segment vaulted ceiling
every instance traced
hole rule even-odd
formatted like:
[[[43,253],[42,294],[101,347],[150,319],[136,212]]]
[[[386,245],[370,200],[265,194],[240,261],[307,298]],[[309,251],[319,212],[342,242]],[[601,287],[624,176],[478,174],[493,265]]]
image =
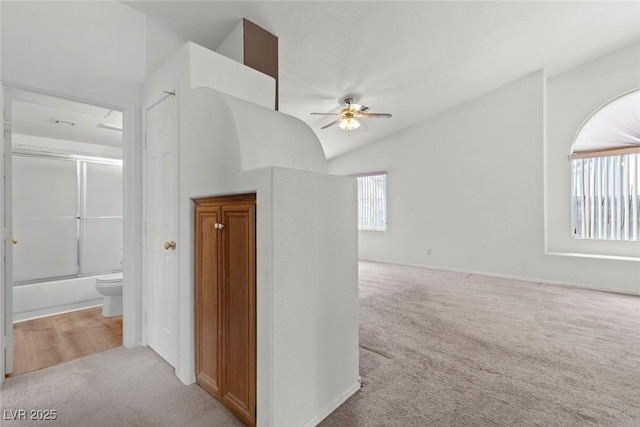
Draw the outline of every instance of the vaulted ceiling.
[[[280,49],[280,110],[306,121],[317,134],[328,157],[334,157],[401,130],[541,68],[551,76],[607,53],[640,40],[640,2],[464,2],[340,1],[285,1],[229,2],[207,1],[132,1],[127,3],[168,27],[185,40],[190,40],[215,50],[241,18],[246,17],[279,37]],[[321,130],[321,126],[328,122],[327,117],[311,116],[309,112],[338,111],[346,95],[353,95],[355,102],[372,107],[371,112],[388,112],[394,114],[392,120],[368,120],[369,131],[345,132],[337,127]]]
[[[126,3],[172,31],[177,37],[195,42],[215,50],[243,16],[280,37],[280,111],[297,117],[309,124],[319,137],[327,157],[331,158],[378,140],[542,68],[552,76],[602,55],[640,40],[640,1],[545,2],[369,1],[130,1]],[[336,126],[323,130],[319,129],[329,121],[325,116],[310,116],[311,112],[339,111],[345,96],[352,96],[355,102],[372,107],[371,112],[388,112],[394,114],[391,120],[367,120],[368,131],[345,132]]]

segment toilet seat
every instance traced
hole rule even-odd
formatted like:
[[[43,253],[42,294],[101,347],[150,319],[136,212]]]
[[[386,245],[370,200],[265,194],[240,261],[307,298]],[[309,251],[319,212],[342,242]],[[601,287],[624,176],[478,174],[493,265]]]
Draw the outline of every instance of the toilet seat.
[[[96,278],[96,283],[102,283],[106,284],[113,283],[118,283],[123,281],[123,274],[121,271],[120,273],[116,273],[100,276]]]

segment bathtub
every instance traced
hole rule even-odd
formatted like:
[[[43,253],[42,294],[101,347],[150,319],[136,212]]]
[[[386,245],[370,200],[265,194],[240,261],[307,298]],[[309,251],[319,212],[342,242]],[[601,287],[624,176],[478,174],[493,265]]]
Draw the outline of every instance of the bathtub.
[[[14,323],[52,315],[94,307],[102,305],[102,297],[95,288],[95,280],[97,276],[84,277],[50,281],[37,283],[14,285],[13,292],[13,317]]]

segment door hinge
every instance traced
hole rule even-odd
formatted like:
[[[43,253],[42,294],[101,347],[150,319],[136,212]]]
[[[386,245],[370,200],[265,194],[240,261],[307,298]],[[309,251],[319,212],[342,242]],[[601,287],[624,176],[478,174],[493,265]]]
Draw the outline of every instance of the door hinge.
[[[6,132],[10,132],[11,130],[11,122],[6,120],[4,120],[3,123],[4,131]]]
[[[145,221],[144,226],[144,235],[147,236],[148,234],[148,223],[149,222]]]
[[[146,133],[145,132],[144,141],[144,148],[146,149],[148,146],[148,138]]]

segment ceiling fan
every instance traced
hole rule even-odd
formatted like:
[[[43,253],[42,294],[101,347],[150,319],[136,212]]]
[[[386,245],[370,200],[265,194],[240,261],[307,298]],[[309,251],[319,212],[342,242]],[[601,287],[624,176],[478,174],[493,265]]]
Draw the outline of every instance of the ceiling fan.
[[[353,131],[361,127],[365,131],[369,129],[361,119],[368,118],[391,118],[393,115],[386,113],[369,113],[370,107],[363,105],[353,103],[353,98],[346,98],[344,101],[347,106],[338,113],[310,113],[313,115],[325,115],[338,116],[335,120],[320,128],[324,129],[338,124],[340,128],[348,132]]]

